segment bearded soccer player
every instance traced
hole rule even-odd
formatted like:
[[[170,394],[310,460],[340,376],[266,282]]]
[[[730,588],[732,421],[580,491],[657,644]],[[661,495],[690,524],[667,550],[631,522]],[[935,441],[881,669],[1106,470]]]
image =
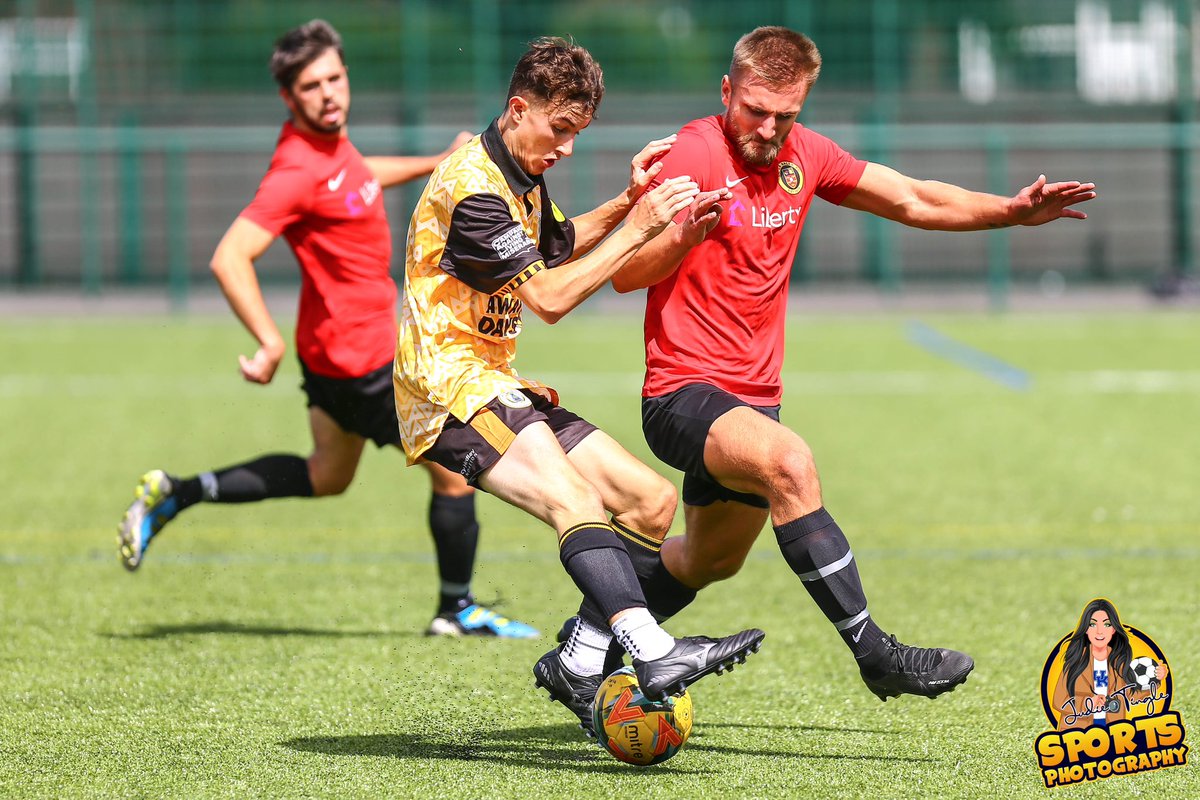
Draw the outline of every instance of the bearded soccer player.
[[[553,37],[533,42],[514,69],[503,113],[481,134],[436,167],[412,217],[407,245],[406,282],[394,377],[401,436],[410,460],[425,458],[465,476],[468,481],[554,528],[561,562],[575,583],[600,611],[601,623],[631,653],[643,692],[654,699],[682,691],[695,680],[744,660],[761,643],[763,632],[753,629],[720,639],[670,636],[649,613],[627,545],[635,541],[656,552],[676,510],[674,487],[597,428],[559,404],[555,390],[517,374],[512,366],[525,307],[552,324],[600,288],[679,213],[685,231],[711,224],[722,191],[701,194],[686,176],[674,176],[643,196],[643,189],[658,171],[646,164],[670,147],[671,140],[652,142],[634,158],[629,187],[619,196],[588,213],[568,220],[549,198],[543,174],[572,153],[574,139],[592,120],[603,94],[602,70],[585,49]],[[535,681],[591,728],[591,703],[600,679],[575,674],[556,648],[536,662]]]
[[[312,455],[268,454],[237,465],[182,479],[157,469],[145,474],[119,527],[121,559],[130,571],[138,568],[152,539],[175,515],[199,502],[240,503],[283,497],[317,497],[341,494],[351,484],[367,439],[379,446],[400,446],[390,374],[396,336],[396,286],[390,276],[391,235],[380,191],[429,174],[443,156],[363,158],[345,130],[351,92],[339,33],[324,20],[313,20],[279,38],[270,65],[291,118],[284,124],[271,165],[254,198],[225,233],[210,266],[234,312],[260,345],[252,358],[238,357],[243,379],[258,384],[270,383],[287,347],[266,307],[253,265],[278,236],[286,238],[303,275],[295,340],[307,394],[313,446]],[[428,516],[436,550],[441,586],[437,612],[426,632],[432,635],[476,635],[527,639],[538,631],[476,603],[470,589],[479,531],[474,508],[474,490],[458,475],[435,464],[426,464],[433,490]],[[455,146],[470,137],[462,133]]]
[[[738,573],[768,516],[784,559],[853,654],[865,684],[882,700],[905,693],[934,698],[964,682],[974,665],[969,655],[949,649],[907,646],[881,629],[870,612],[849,542],[823,503],[814,457],[803,438],[779,422],[788,281],[801,230],[814,197],[913,226],[932,230],[969,231],[1086,217],[1072,206],[1096,197],[1091,183],[1047,183],[1044,175],[1012,197],[983,194],[940,182],[915,180],[882,165],[856,159],[832,141],[796,122],[822,62],[810,38],[782,27],[762,27],[740,38],[720,90],[726,113],[693,121],[681,129],[655,180],[665,181],[685,172],[704,189],[729,188],[733,197],[707,229],[677,224],[648,244],[612,280],[619,292],[648,287],[645,320],[646,373],[642,406],[644,434],[654,455],[683,472],[686,535],[665,540],[645,592],[656,619],[666,619],[690,603],[700,588]],[[585,674],[604,674],[619,664],[619,650],[597,621],[598,611],[585,605],[560,633],[566,646],[586,655]]]

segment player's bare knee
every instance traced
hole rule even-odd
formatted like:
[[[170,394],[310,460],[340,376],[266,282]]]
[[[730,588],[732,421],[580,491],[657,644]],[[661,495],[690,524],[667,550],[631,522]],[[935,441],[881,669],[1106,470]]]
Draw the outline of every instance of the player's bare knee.
[[[678,497],[675,486],[664,478],[657,482],[655,490],[656,495],[653,507],[655,511],[655,528],[653,533],[647,530],[648,534],[665,537],[670,528],[675,516],[678,501]]]
[[[801,441],[798,445],[780,449],[772,455],[772,461],[767,477],[767,482],[773,494],[777,497],[800,498],[819,494],[819,480],[815,463],[810,449]]]
[[[626,524],[643,534],[661,541],[667,535],[674,519],[677,503],[677,495],[674,485],[659,475],[655,480],[647,481],[641,488],[635,507],[625,514],[621,515],[622,519],[628,520]]]
[[[605,517],[603,500],[599,492],[589,483],[577,474],[563,474],[553,481],[544,486],[546,505],[551,519],[567,518],[600,520]]]
[[[349,488],[349,482],[340,482],[336,483],[313,483],[314,496],[319,497],[335,496],[343,494]]]
[[[347,490],[353,481],[355,471],[345,472],[331,472],[310,468],[310,479],[312,484],[314,496],[320,497],[329,496],[334,496],[342,494]]]
[[[746,555],[740,554],[720,557],[709,560],[704,566],[703,577],[706,583],[711,583],[726,580],[737,574],[743,566]]]

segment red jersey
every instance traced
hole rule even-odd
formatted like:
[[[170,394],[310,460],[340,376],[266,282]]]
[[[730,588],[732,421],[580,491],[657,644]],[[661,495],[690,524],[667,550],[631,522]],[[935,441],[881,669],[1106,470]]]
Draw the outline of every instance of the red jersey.
[[[286,239],[300,265],[302,281],[295,341],[299,356],[311,371],[329,378],[358,378],[393,361],[397,330],[395,316],[397,288],[389,273],[392,244],[379,183],[347,136],[332,141],[302,133],[289,120],[283,127],[271,164],[252,202],[239,215]]]
[[[723,132],[721,115],[693,121],[681,129],[654,183],[689,174],[705,192],[727,186],[732,193],[715,228],[703,242],[691,250],[671,276],[648,289],[645,320],[646,376],[642,396],[657,397],[693,383],[708,383],[755,405],[780,404],[788,284],[800,234],[814,195],[839,205],[858,183],[866,164],[847,153],[831,140],[795,123],[773,164],[763,168],[745,163]]]

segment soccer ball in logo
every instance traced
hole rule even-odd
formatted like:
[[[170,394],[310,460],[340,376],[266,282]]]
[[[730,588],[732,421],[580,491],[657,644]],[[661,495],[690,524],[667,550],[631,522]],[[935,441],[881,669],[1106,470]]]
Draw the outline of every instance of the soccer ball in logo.
[[[662,763],[677,754],[689,737],[693,719],[693,707],[690,695],[685,691],[681,696],[669,697],[659,703],[643,696],[633,667],[624,667],[611,675],[602,682],[594,699],[592,711],[595,731],[600,744],[617,759],[634,765],[647,766]]]
[[[1152,657],[1144,656],[1133,659],[1130,664],[1136,686],[1139,690],[1152,691],[1157,682],[1155,671],[1158,663]]]

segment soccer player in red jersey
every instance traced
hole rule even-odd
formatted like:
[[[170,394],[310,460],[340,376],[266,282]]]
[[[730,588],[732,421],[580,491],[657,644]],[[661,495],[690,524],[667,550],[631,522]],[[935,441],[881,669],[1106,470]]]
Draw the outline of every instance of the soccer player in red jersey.
[[[779,422],[788,280],[801,230],[814,197],[913,226],[932,230],[967,231],[1087,217],[1072,206],[1096,197],[1093,183],[1048,183],[1043,175],[1011,198],[984,194],[943,183],[915,180],[882,165],[856,159],[830,140],[796,122],[821,66],[820,54],[810,38],[782,27],[760,27],[740,39],[720,89],[726,113],[684,125],[655,180],[662,181],[686,172],[705,190],[724,188],[733,192],[718,218],[702,228],[680,224],[648,243],[612,280],[619,292],[648,287],[645,320],[646,376],[643,391],[643,431],[656,456],[684,473],[685,535],[665,540],[657,566],[642,583],[650,610],[662,620],[689,604],[700,587],[736,574],[769,516],[785,560],[852,651],[867,687],[883,700],[904,693],[934,697],[964,682],[974,663],[964,652],[906,646],[880,629],[872,618],[848,541],[824,505],[814,458],[805,440]],[[615,648],[605,656],[606,640],[586,602],[578,619],[570,621],[559,637],[590,644],[591,668],[599,672],[615,667]]]
[[[471,136],[463,133],[445,153],[418,157],[363,157],[349,139],[346,127],[351,92],[339,33],[324,20],[314,20],[280,37],[271,60],[271,69],[291,118],[283,126],[270,167],[254,198],[224,234],[210,265],[233,311],[260,345],[252,357],[238,356],[243,379],[257,384],[270,384],[287,347],[263,300],[253,263],[282,235],[297,258],[302,278],[296,334],[313,442],[312,455],[268,454],[233,466],[181,479],[157,469],[145,474],[119,527],[121,559],[129,570],[137,569],[152,538],[178,513],[198,502],[241,503],[280,497],[317,497],[341,494],[350,486],[368,438],[378,446],[400,446],[391,376],[396,338],[396,286],[390,276],[391,234],[382,199],[382,189],[428,175],[442,158]],[[433,492],[429,512],[441,583],[439,607],[427,633],[530,638],[538,631],[475,603],[470,590],[479,530],[474,511],[474,491],[461,475],[427,462]]]

